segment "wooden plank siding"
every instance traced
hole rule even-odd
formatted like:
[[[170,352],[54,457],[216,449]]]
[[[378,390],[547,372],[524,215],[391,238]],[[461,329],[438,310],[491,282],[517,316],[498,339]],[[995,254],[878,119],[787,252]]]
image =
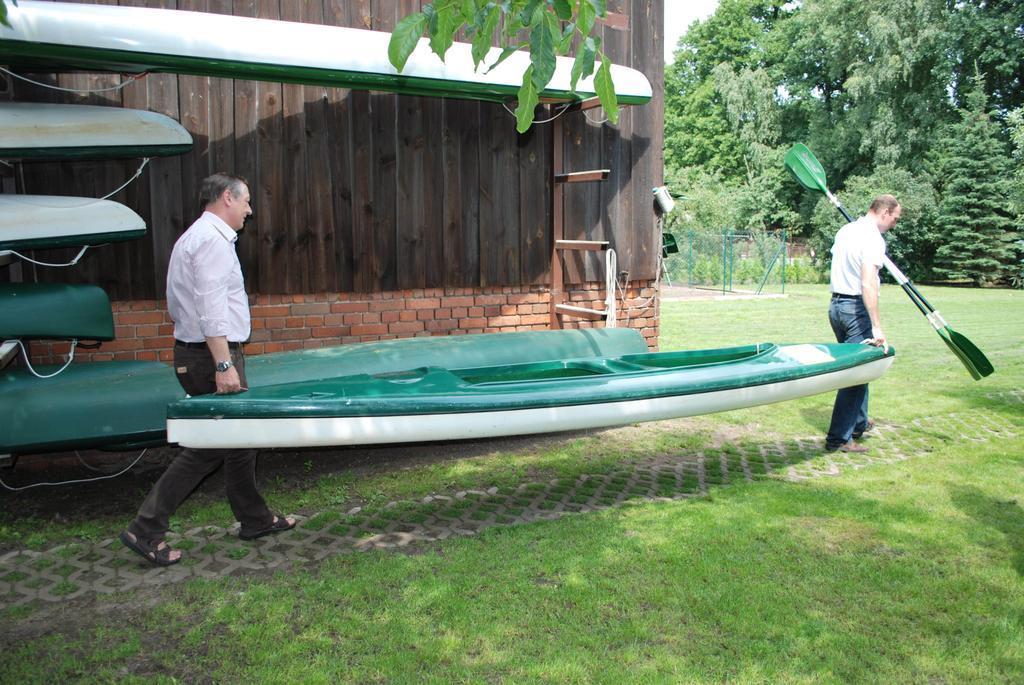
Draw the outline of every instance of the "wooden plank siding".
[[[594,123],[604,117],[601,109],[564,114],[566,136],[553,142],[551,124],[538,124],[525,135],[516,134],[514,117],[500,104],[252,81],[150,74],[121,89],[79,96],[15,82],[6,96],[16,100],[100,104],[153,110],[179,120],[193,135],[196,147],[184,156],[153,159],[140,177],[114,197],[142,215],[150,229],[143,239],[92,250],[78,266],[66,269],[24,266],[23,280],[96,283],[117,301],[162,299],[167,262],[173,242],[197,215],[199,182],[211,172],[223,170],[248,178],[255,212],[237,244],[247,283],[252,294],[283,295],[328,292],[374,293],[424,288],[487,288],[550,283],[552,212],[552,145],[563,147],[566,172],[609,167],[611,174],[605,182],[566,185],[565,194],[565,239],[609,240],[618,255],[619,268],[636,281],[655,278],[659,243],[650,189],[662,181],[663,112],[662,0],[608,0],[609,10],[629,17],[628,31],[600,26],[603,46],[613,61],[643,71],[655,88],[652,104],[621,109],[619,126]],[[105,3],[208,12],[389,31],[402,16],[423,6],[425,0],[101,0]],[[15,176],[17,192],[98,197],[107,194],[134,174],[141,159],[86,162],[24,162]],[[603,280],[603,254],[566,253],[566,283]],[[68,89],[106,88],[122,82],[120,75],[63,73],[29,75]],[[51,262],[72,257],[74,250],[52,250],[34,255]],[[539,121],[557,112],[558,105],[538,108]],[[11,277],[12,270],[0,269],[0,281]]]

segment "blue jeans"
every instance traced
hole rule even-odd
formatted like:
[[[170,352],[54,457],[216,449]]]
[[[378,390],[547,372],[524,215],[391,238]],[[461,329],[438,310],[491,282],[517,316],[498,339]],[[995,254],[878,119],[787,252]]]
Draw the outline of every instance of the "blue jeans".
[[[841,389],[837,392],[830,425],[826,438],[826,448],[835,449],[852,439],[854,433],[862,433],[868,426],[868,384],[864,384]],[[871,338],[872,328],[869,314],[861,299],[843,299],[833,298],[830,303],[829,312],[829,320],[837,340],[841,343],[858,343]]]

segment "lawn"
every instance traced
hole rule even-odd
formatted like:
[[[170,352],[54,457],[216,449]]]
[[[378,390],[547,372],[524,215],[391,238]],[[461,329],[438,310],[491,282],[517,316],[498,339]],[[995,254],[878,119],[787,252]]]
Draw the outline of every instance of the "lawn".
[[[897,351],[896,364],[872,389],[872,412],[905,458],[793,481],[781,471],[753,481],[715,485],[703,496],[672,500],[638,499],[607,510],[485,531],[476,536],[425,544],[407,553],[373,551],[298,565],[287,571],[181,583],[130,594],[75,599],[63,607],[36,605],[5,610],[0,638],[2,682],[605,683],[756,682],[1024,682],[1024,508],[1024,291],[924,288],[928,300],[990,356],[997,374],[974,383],[898,287],[883,290],[883,324]],[[605,473],[654,454],[694,454],[735,444],[749,450],[770,442],[821,439],[831,411],[830,395],[778,405],[627,429],[568,435],[554,439],[462,444],[450,448],[457,458],[420,459],[424,451],[445,451],[446,445],[362,451],[363,458],[382,457],[388,466],[374,469],[345,468],[352,455],[304,453],[296,458],[339,464],[333,472],[311,467],[308,476],[277,480],[263,467],[264,491],[274,508],[308,514],[422,499],[429,494]],[[791,286],[785,299],[673,302],[662,305],[662,349],[712,347],[739,343],[829,340],[826,286]],[[0,543],[39,548],[71,538],[98,539],[115,535],[139,501],[134,491],[104,517],[19,518],[7,494],[0,515]],[[193,497],[175,522],[179,528],[228,522],[230,513],[214,491]],[[811,471],[822,455],[809,450],[804,458]]]

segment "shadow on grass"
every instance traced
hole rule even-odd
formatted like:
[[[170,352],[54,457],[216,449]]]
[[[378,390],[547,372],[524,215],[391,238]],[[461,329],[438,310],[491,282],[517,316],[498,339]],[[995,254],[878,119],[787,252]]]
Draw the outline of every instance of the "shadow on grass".
[[[956,507],[984,526],[995,529],[1004,534],[1008,544],[1013,551],[1013,566],[1018,575],[1024,576],[1024,510],[1017,499],[1005,500],[994,498],[973,486],[951,488],[951,499]]]

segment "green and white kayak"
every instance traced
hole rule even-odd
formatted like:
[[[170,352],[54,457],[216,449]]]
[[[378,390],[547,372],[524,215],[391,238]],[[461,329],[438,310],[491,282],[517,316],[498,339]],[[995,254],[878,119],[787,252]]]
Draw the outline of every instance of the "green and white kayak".
[[[13,102],[0,102],[0,158],[46,160],[106,159],[179,155],[189,151],[194,143],[191,136],[177,121],[158,113],[133,109],[72,104]]]
[[[400,75],[388,61],[389,33],[349,28],[176,10],[22,0],[16,4],[8,3],[10,27],[0,26],[0,62],[19,68],[59,70],[77,69],[126,73],[163,72],[395,92],[404,94],[498,101],[515,99],[530,58],[526,52],[516,52],[494,69],[475,71],[469,43],[453,43],[443,62],[430,51],[427,39],[422,39]],[[644,104],[652,98],[652,87],[642,72],[615,64],[611,69],[619,104]],[[539,97],[561,100],[585,99],[596,94],[592,77],[580,81],[575,95],[570,92],[572,59],[559,57],[553,79]],[[502,51],[493,47],[484,64],[493,64]]]
[[[146,230],[145,221],[130,208],[113,201],[82,197],[0,194],[0,250],[40,249],[77,246],[93,246],[142,237]]]
[[[166,443],[167,404],[185,397],[169,365],[157,362],[116,361],[74,364],[52,378],[38,378],[23,367],[0,368],[0,455],[40,453],[89,448],[117,449]],[[507,364],[593,356],[615,356],[646,351],[644,339],[631,329],[592,329],[404,339],[253,356],[246,359],[246,374],[252,388],[350,376],[372,368],[379,373],[392,373],[457,359],[468,365]],[[12,293],[32,307],[43,324],[8,322],[6,336],[28,339],[63,337],[104,338],[105,327],[112,327],[109,302],[82,291],[75,298],[65,297],[58,285],[33,288],[11,285]],[[71,305],[81,309],[78,322],[64,318],[63,313]],[[55,365],[36,369],[42,376],[59,370]]]
[[[869,382],[881,376],[892,363],[894,352],[862,344],[812,344],[778,345],[767,343],[723,349],[585,357],[564,360],[452,368],[423,366],[399,372],[354,375],[316,381],[263,386],[238,395],[191,397],[168,406],[168,442],[196,448],[333,446],[471,439],[596,428],[712,413],[788,400]]]

